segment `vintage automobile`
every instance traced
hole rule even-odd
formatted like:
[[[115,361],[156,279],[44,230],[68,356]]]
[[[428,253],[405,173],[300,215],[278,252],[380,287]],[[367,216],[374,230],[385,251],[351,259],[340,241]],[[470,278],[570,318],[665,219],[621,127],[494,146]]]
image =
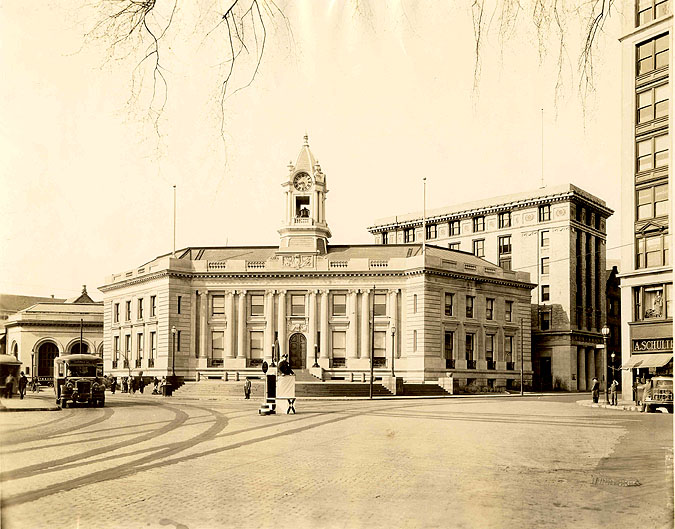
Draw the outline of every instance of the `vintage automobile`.
[[[62,408],[78,403],[88,406],[103,407],[105,403],[105,387],[101,373],[102,359],[98,356],[90,354],[72,354],[56,357],[54,361],[54,389],[56,396],[56,403]]]
[[[654,411],[658,408],[665,408],[671,413],[673,413],[673,377],[663,376],[656,376],[651,379],[652,385],[651,390],[646,392],[643,397],[643,408],[645,412],[650,412]]]

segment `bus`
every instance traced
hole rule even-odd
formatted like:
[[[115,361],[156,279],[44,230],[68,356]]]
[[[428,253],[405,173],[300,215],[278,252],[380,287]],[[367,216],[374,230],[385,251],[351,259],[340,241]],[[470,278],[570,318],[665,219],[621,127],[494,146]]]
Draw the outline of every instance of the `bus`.
[[[101,357],[91,354],[71,354],[55,357],[54,362],[54,389],[56,397],[56,402],[61,408],[65,408],[69,405],[82,404],[86,406],[103,407],[105,403],[105,386],[103,378],[103,361]]]

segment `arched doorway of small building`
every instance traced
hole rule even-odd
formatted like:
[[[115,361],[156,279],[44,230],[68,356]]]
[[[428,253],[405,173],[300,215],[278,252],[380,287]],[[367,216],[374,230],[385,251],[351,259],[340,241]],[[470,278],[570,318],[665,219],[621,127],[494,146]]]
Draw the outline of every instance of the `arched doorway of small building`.
[[[294,333],[289,340],[289,363],[292,369],[305,369],[307,341],[304,335],[300,333]]]
[[[39,347],[38,351],[36,364],[37,368],[37,377],[44,377],[53,378],[53,365],[54,359],[59,355],[58,347],[52,342],[45,342]]]
[[[85,341],[80,344],[79,340],[72,345],[70,350],[70,354],[88,354],[89,352],[89,347],[87,343]]]

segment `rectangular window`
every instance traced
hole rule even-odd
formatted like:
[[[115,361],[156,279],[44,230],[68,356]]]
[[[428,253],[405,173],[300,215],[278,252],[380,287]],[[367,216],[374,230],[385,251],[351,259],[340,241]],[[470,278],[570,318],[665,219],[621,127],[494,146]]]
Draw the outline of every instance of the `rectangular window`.
[[[506,271],[511,271],[512,269],[512,260],[510,256],[508,257],[500,257],[499,262],[499,266]]]
[[[131,301],[126,301],[126,306],[125,317],[126,321],[130,321],[131,319]]]
[[[485,230],[485,217],[483,216],[478,216],[473,218],[473,232],[481,232]]]
[[[508,362],[513,362],[513,336],[505,336],[504,341],[504,347],[505,361]]]
[[[634,321],[653,319],[673,318],[672,305],[672,283],[641,287],[637,287],[633,289],[634,301]]]
[[[386,331],[375,331],[373,334],[373,354],[374,358],[382,359],[386,358]],[[380,366],[384,363],[379,362]]]
[[[539,206],[539,222],[550,221],[551,219],[551,206],[549,205],[541,205],[543,206]]]
[[[418,304],[417,303],[417,298],[418,300],[417,294],[414,294],[413,297],[413,313],[417,313],[417,308]]]
[[[541,248],[545,248],[549,247],[550,243],[550,234],[548,230],[543,230],[542,232],[541,230],[540,242]]]
[[[541,258],[541,274],[549,274],[549,259],[548,257],[545,257]]]
[[[332,294],[332,305],[333,303],[332,314],[334,316],[346,316],[346,294]]]
[[[668,234],[659,234],[641,236],[636,240],[637,252],[637,261],[636,266],[640,269],[661,266],[665,264],[669,264],[669,239]]]
[[[465,350],[465,359],[468,361],[474,361],[474,351],[475,333],[467,333],[465,341],[466,345]]]
[[[176,342],[176,349],[179,353],[181,350],[181,330],[179,330],[177,331]]]
[[[156,297],[154,294],[150,299],[150,316],[152,317],[156,317]]]
[[[263,353],[263,347],[264,331],[250,331],[250,347],[251,359],[258,360],[262,360],[264,356]]]
[[[444,312],[445,316],[453,316],[454,302],[454,294],[450,293],[445,293],[444,300],[445,298],[445,302],[444,307],[445,305]]]
[[[301,295],[293,294],[291,297],[291,316],[305,316],[305,296]]]
[[[459,251],[460,249],[460,243],[458,242],[454,243],[450,243],[448,244],[448,248],[451,250],[455,250]]]
[[[137,333],[137,359],[140,360],[143,358],[143,333]]]
[[[485,338],[485,357],[488,362],[492,362],[494,358],[494,335],[488,333]]]
[[[489,320],[493,320],[494,318],[494,304],[495,300],[490,298],[486,298],[486,319]]]
[[[403,234],[404,232],[404,243],[411,243],[415,241],[415,229],[413,228],[405,228]]]
[[[540,320],[541,330],[549,330],[550,328],[550,321],[551,315],[549,311],[542,311],[540,314]]]
[[[499,237],[498,242],[498,251],[500,256],[506,254],[511,254],[512,250],[511,241],[511,235]]]
[[[636,4],[636,27],[646,24],[657,18],[659,18],[669,13],[669,4],[670,0],[638,0]]]
[[[120,352],[120,337],[115,335],[114,340],[114,361],[117,362],[119,358]]]
[[[413,351],[416,352],[417,350],[417,330],[414,330],[413,333]]]
[[[474,316],[474,305],[475,297],[473,296],[466,296],[466,317],[469,318],[473,318]]]
[[[426,225],[426,238],[429,239],[436,239],[437,237],[437,226],[436,224]]]
[[[125,335],[125,348],[124,353],[125,351],[125,357],[128,359],[130,355],[131,351],[131,335]]]
[[[668,214],[668,184],[666,183],[639,189],[637,192],[637,220],[643,220],[663,216]]]
[[[143,298],[139,298],[138,300],[137,309],[137,318],[138,320],[142,320],[143,318]]]
[[[513,321],[513,306],[514,302],[512,301],[505,301],[505,321],[509,322]]]
[[[374,306],[374,316],[386,316],[386,294],[382,293],[375,293],[373,302]]]
[[[177,296],[177,313],[180,314],[181,314],[182,306],[182,296]]]
[[[346,358],[346,331],[332,331],[332,357],[342,359]]]
[[[656,119],[662,118],[669,115],[669,84],[663,84],[656,87],[651,88],[642,91],[637,94],[636,105],[636,122],[639,124],[647,123]]]
[[[220,317],[224,316],[225,312],[225,295],[212,295],[211,299],[212,303],[212,317]]]
[[[388,232],[383,232],[382,235],[382,243],[383,245],[387,245],[389,243],[388,240]]]
[[[460,223],[459,219],[454,221],[450,221],[449,224],[449,232],[451,236],[456,236],[460,235]]]
[[[264,295],[260,294],[250,294],[250,316],[263,316],[264,312]]]
[[[641,44],[637,45],[637,61],[636,72],[637,76],[668,66],[669,62],[669,50],[668,33],[652,39]]]
[[[636,162],[636,171],[639,172],[650,170],[657,168],[663,167],[668,165],[669,147],[669,134],[665,134],[646,139],[638,142],[636,150],[637,157]]]
[[[483,238],[479,240],[474,240],[473,243],[473,254],[478,257],[484,257],[485,255],[484,250],[484,246],[485,242]]]
[[[148,358],[152,359],[156,358],[157,338],[156,332],[152,331],[150,334],[150,357]]]
[[[498,224],[499,228],[506,228],[511,227],[511,212],[501,212],[498,216]]]
[[[113,319],[114,323],[118,323],[119,321],[119,316],[120,310],[119,303],[115,303],[114,305],[113,314]]]
[[[666,296],[666,311],[665,318],[673,318],[672,299],[672,283],[665,284]]]
[[[444,359],[449,360],[454,359],[454,333],[451,331],[444,331]]]
[[[550,286],[548,285],[541,285],[541,302],[550,301]]]
[[[224,331],[212,331],[212,359],[224,359]]]

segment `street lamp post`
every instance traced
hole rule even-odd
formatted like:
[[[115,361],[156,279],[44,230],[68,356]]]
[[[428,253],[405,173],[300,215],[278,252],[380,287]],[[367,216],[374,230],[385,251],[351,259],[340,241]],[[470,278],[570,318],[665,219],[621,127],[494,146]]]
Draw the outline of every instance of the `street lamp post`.
[[[607,358],[608,340],[610,332],[609,328],[606,324],[601,328],[601,333],[603,337],[604,345],[604,349],[602,355],[603,359],[602,364],[602,380],[604,381],[605,389],[605,396],[606,404],[609,404],[609,400],[607,378]]]
[[[612,384],[614,381],[615,371],[614,364],[615,354],[613,351],[610,356],[611,356],[611,362],[612,380]]]
[[[175,326],[172,326],[171,330],[172,338],[172,387],[175,382],[175,343],[176,338],[177,330]]]
[[[396,328],[392,326],[391,332],[392,342],[392,346],[391,367],[391,377],[395,377],[394,363],[395,357],[395,338]]]

